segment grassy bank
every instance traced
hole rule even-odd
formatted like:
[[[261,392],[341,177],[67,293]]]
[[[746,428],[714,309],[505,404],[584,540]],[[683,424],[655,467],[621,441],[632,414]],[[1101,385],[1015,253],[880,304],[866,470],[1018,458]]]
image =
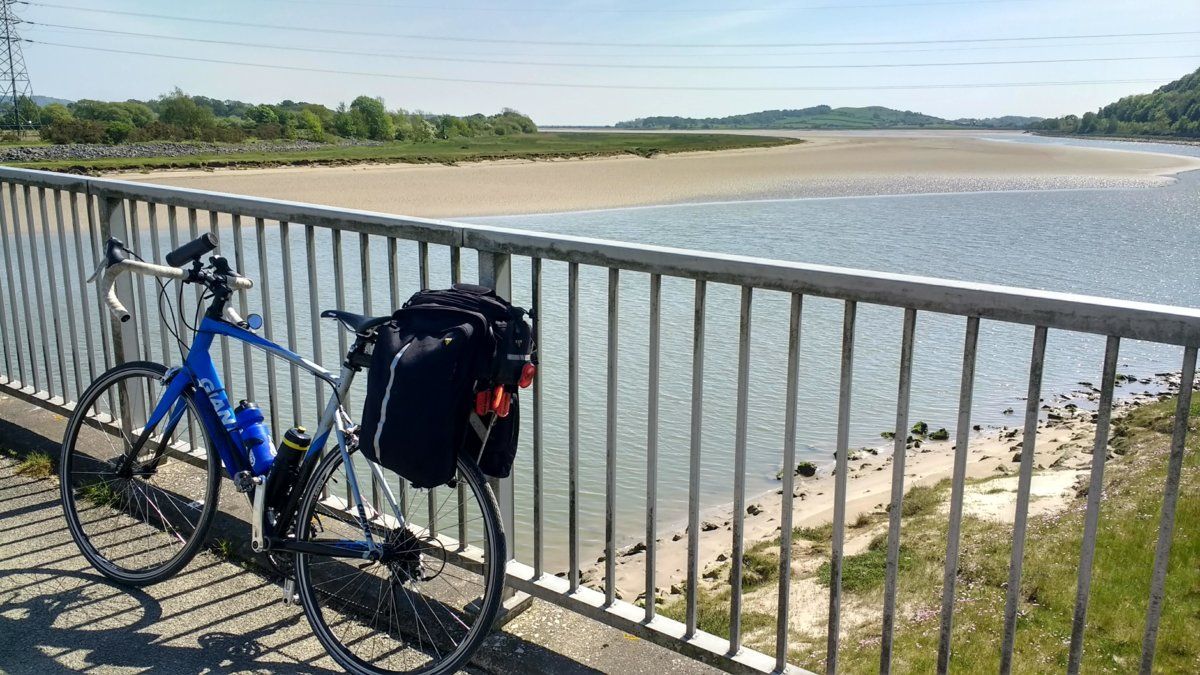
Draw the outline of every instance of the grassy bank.
[[[1175,403],[1173,399],[1135,408],[1114,424],[1112,447],[1115,454],[1106,473],[1082,672],[1123,673],[1138,670]],[[1030,518],[1014,662],[1014,672],[1060,672],[1065,670],[1073,616],[1086,494],[1086,480],[1062,510]],[[893,664],[896,672],[933,672],[936,668],[940,621],[939,612],[947,534],[945,505],[950,493],[948,481],[911,490],[904,503],[897,620]],[[969,516],[964,517],[953,638],[954,672],[995,672],[998,667],[1013,526]],[[1198,672],[1200,664],[1200,508],[1200,400],[1193,407],[1155,665],[1156,672]],[[840,670],[853,673],[878,672],[886,535],[885,513],[873,513],[848,526],[847,539],[870,536],[870,544],[845,559]],[[817,672],[824,670],[825,644],[823,603],[827,602],[829,528],[797,528],[793,552],[793,595],[812,598],[810,610],[795,608],[790,661]],[[747,645],[772,653],[775,636],[773,612],[779,539],[748,547],[746,569],[756,571],[743,585],[748,612],[743,623]],[[715,580],[700,600],[700,627],[720,635],[728,633],[728,594]],[[682,596],[671,596],[662,613],[682,619],[684,606]],[[975,484],[986,493],[988,478]]]
[[[298,165],[338,165],[362,163],[450,163],[508,159],[536,160],[624,155],[629,154],[647,157],[667,153],[772,147],[802,142],[794,139],[726,134],[644,134],[552,132],[522,135],[461,138],[418,143],[395,142],[374,146],[329,146],[311,150],[269,151],[234,154],[211,153],[172,157],[152,157],[54,160],[16,163],[20,167],[79,173],[173,169],[241,168]]]

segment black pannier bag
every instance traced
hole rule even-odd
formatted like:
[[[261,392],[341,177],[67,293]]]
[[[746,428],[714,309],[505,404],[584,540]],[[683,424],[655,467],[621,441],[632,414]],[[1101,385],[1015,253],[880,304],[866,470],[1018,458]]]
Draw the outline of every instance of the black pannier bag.
[[[485,287],[457,283],[452,289],[419,291],[379,329],[368,375],[368,390],[364,404],[359,440],[361,450],[371,460],[391,469],[418,487],[432,487],[446,483],[454,476],[456,459],[460,451],[477,460],[485,474],[501,477],[508,475],[515,454],[518,426],[515,410],[516,389],[526,365],[532,362],[532,334],[523,309],[512,306]],[[502,418],[489,410],[473,424],[469,423],[479,393],[486,399],[499,386],[511,399],[509,416]],[[488,441],[480,455],[480,439],[486,435]]]

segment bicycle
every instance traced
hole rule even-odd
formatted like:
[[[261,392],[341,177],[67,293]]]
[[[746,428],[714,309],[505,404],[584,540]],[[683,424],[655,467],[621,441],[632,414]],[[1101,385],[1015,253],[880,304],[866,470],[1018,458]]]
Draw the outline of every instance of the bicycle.
[[[465,664],[487,635],[499,609],[504,580],[505,536],[493,493],[473,460],[461,456],[440,506],[434,488],[422,491],[393,478],[357,452],[357,429],[342,405],[355,375],[370,364],[369,352],[377,330],[389,317],[372,318],[335,310],[321,312],[355,334],[338,375],[254,333],[262,321],[242,319],[230,305],[231,296],[254,286],[217,254],[202,265],[201,258],[218,246],[214,235],[204,235],[166,255],[167,266],[143,262],[117,239],[108,239],[98,274],[107,307],[121,323],[131,318],[114,289],[118,278],[126,271],[178,282],[181,302],[183,285],[196,284],[203,290],[199,303],[210,302],[193,330],[190,347],[181,337],[177,319],[173,331],[183,364],[172,368],[146,361],[123,363],[102,374],[84,391],[66,427],[60,464],[61,496],[71,534],[85,557],[98,571],[120,583],[139,586],[167,579],[188,564],[204,544],[216,512],[221,482],[219,467],[251,503],[251,549],[266,556],[284,576],[284,602],[300,603],[316,636],[337,663],[351,673],[448,673]],[[217,336],[251,345],[322,380],[334,390],[307,447],[282,480],[256,474],[233,407],[209,352]],[[457,539],[438,532],[438,519],[456,493]],[[355,461],[364,461],[372,478],[373,500],[363,500]],[[159,280],[159,307],[167,296],[165,283]],[[324,450],[332,435],[337,449]],[[417,506],[428,504],[424,520]]]

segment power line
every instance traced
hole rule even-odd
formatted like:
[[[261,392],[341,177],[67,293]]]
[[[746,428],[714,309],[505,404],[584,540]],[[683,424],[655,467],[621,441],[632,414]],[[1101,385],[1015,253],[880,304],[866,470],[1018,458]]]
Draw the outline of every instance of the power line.
[[[419,35],[325,28],[317,28],[272,24],[263,24],[194,17],[188,17],[92,8],[25,0],[17,0],[32,6],[124,16],[253,28],[327,34],[353,35],[357,36],[466,43],[611,47],[640,48],[648,47],[693,48],[754,48],[921,45],[1013,42],[1132,37],[1149,37],[1191,35],[1200,34],[1200,30],[1156,32],[984,38],[967,38],[934,40],[768,43],[644,43],[588,42],[569,40],[545,40]]]
[[[105,34],[219,45],[315,53],[436,62],[570,68],[661,70],[791,70],[889,68],[1012,65],[1185,59],[1200,58],[1200,54],[1144,56],[1099,57],[951,62],[848,64],[790,64],[744,65],[618,64],[505,60],[474,58],[443,57],[383,52],[332,49],[261,43],[247,44],[242,42],[82,27],[28,21],[29,24]]]
[[[627,52],[595,52],[579,55],[583,57],[643,59],[649,55],[659,58],[692,59],[708,57],[725,59],[734,58],[772,56],[822,56],[867,55],[910,53],[992,51],[999,50],[1058,49],[1136,45],[1193,44],[1200,42],[1196,37],[1178,40],[1150,39],[1143,40],[1071,43],[1058,45],[1038,44],[1014,45],[992,45],[961,47],[927,47],[917,48],[825,51],[757,51],[752,54],[706,53],[677,53],[631,54]],[[82,31],[168,39],[186,41],[200,39],[73,26],[24,20],[22,23],[31,27],[36,33],[70,34],[74,31]],[[261,43],[229,42],[234,45],[266,48],[354,55],[375,55],[400,58],[407,57],[427,57],[431,52],[360,52],[266,45]],[[461,51],[456,49],[453,53],[481,57],[554,56],[540,52],[488,51]],[[485,63],[498,63],[494,58],[488,58]]]
[[[1171,78],[1019,82],[856,86],[823,86],[769,87],[751,86],[733,87],[613,84],[590,84],[586,83],[480,79],[354,71],[238,61],[76,45],[25,39],[29,43],[72,49],[186,61],[303,72],[436,82],[553,88],[660,91],[860,91],[887,90],[960,89],[1125,84],[1160,82]]]
[[[627,14],[704,14],[718,12],[747,13],[771,13],[781,11],[812,11],[858,9],[887,9],[891,8],[904,9],[913,7],[936,6],[1008,4],[1034,2],[1039,0],[933,0],[912,2],[884,3],[792,5],[786,4],[759,7],[653,8],[636,7],[628,8],[561,7],[555,6],[513,7],[408,3],[364,2],[360,0],[352,2],[329,2],[325,0],[264,0],[270,2],[289,4],[314,4],[326,7],[356,7],[398,9],[426,9],[433,10],[506,13]]]

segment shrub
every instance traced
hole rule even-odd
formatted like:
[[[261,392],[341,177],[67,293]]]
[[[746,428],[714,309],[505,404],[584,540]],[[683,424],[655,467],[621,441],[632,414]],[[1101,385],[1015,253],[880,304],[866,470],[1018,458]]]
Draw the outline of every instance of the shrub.
[[[84,143],[100,143],[105,140],[106,130],[105,125],[91,120],[70,119],[57,121],[41,129],[40,134],[43,140],[57,144]]]
[[[121,121],[117,121],[108,123],[105,133],[104,138],[106,142],[114,144],[126,142],[132,135],[136,129],[132,123]]]

